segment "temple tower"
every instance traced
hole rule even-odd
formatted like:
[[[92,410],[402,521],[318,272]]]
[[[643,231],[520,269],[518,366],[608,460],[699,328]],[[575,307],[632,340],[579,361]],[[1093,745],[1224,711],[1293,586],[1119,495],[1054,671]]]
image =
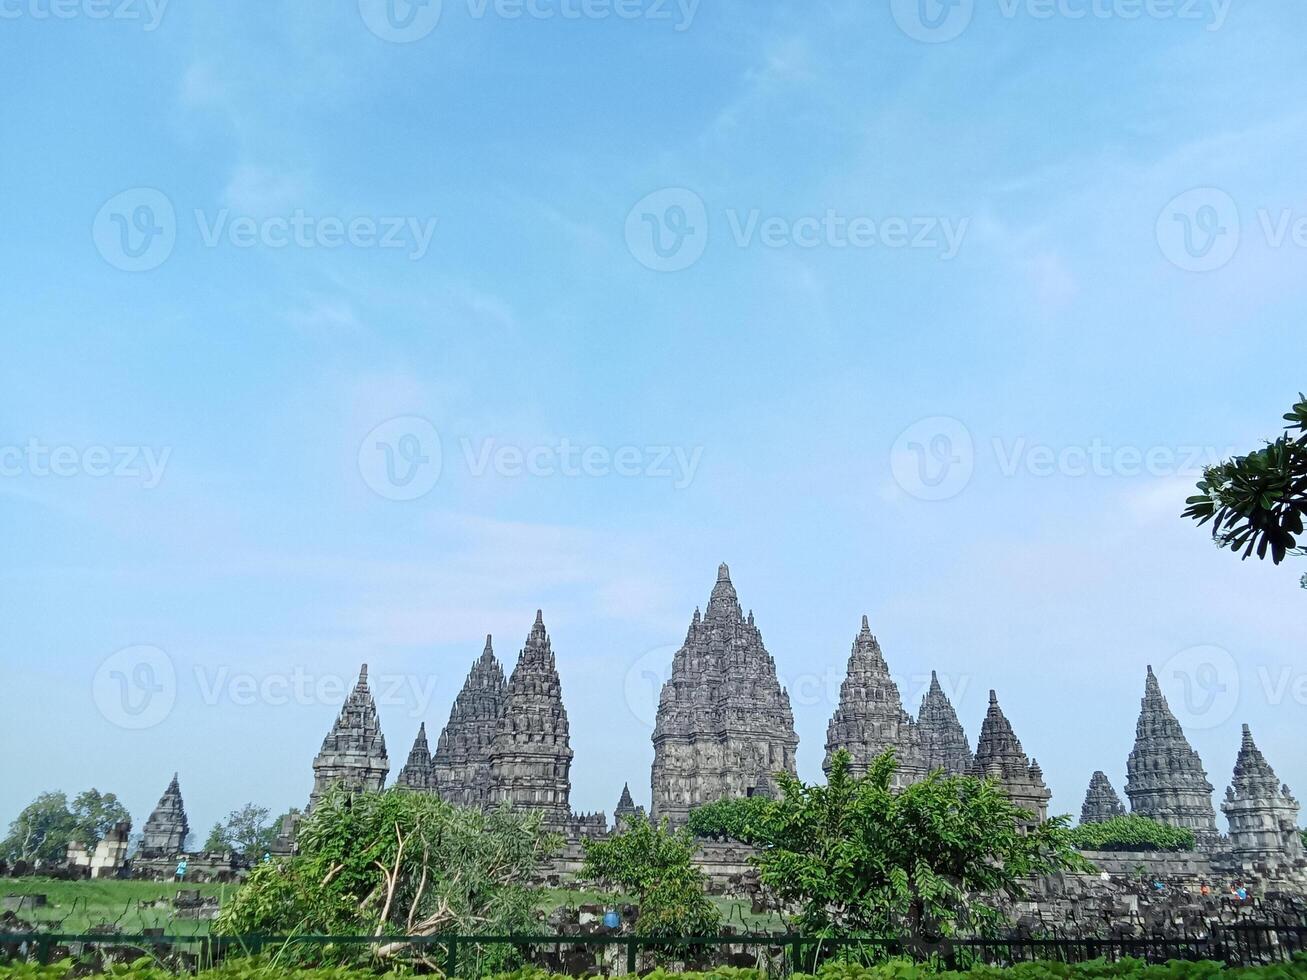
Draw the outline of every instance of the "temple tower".
[[[189,825],[179,787],[178,776],[175,772],[171,781],[144,825],[140,845],[141,857],[157,857],[170,858],[182,852],[189,832]]]
[[[1212,847],[1219,841],[1212,798],[1213,789],[1200,758],[1188,741],[1161,691],[1157,677],[1149,665],[1147,673],[1145,694],[1142,700],[1135,745],[1128,759],[1126,793],[1134,813],[1174,826],[1193,830],[1199,847]]]
[[[321,750],[313,763],[314,785],[309,802],[310,810],[330,787],[340,785],[350,792],[375,792],[383,789],[389,772],[389,764],[384,737],[381,732],[375,703],[368,685],[368,668],[364,663],[355,687],[347,698],[333,727],[324,740]]]
[[[422,723],[406,762],[398,774],[396,780],[396,787],[418,792],[430,792],[435,789],[432,768],[432,758],[426,733],[425,723]]]
[[[846,677],[841,686],[839,703],[828,725],[824,771],[829,774],[833,755],[842,748],[851,755],[851,773],[863,776],[873,761],[887,749],[895,749],[898,768],[892,785],[899,789],[924,777],[927,769],[921,746],[920,734],[914,721],[903,708],[899,690],[891,676],[880,646],[870,629],[868,619],[864,615],[860,631],[853,641]]]
[[[970,773],[974,759],[967,737],[954,708],[940,684],[937,673],[932,670],[931,683],[919,709],[917,725],[919,731],[924,764],[928,772],[940,770],[950,775],[964,775]]]
[[[726,565],[722,564],[704,616],[696,609],[683,645],[674,656],[671,675],[662,690],[653,739],[655,758],[651,771],[653,819],[669,818],[675,825],[684,823],[692,807],[720,799],[774,793],[772,774],[782,770],[794,773],[797,741],[788,693],[779,684],[773,659],[766,649],[751,613],[745,619]]]
[[[1051,793],[1045,784],[1038,763],[1028,759],[1008,720],[1000,708],[996,693],[991,690],[988,711],[982,727],[971,773],[979,777],[995,779],[1009,798],[1016,804],[1031,812],[1039,823],[1045,821]]]
[[[1082,808],[1080,821],[1081,825],[1105,822],[1125,815],[1125,808],[1119,796],[1105,773],[1096,770],[1091,779]]]
[[[625,784],[614,814],[614,824],[615,832],[622,832],[630,820],[645,816],[643,808],[635,806],[628,784]]]
[[[433,787],[446,801],[463,806],[485,806],[490,798],[490,757],[507,686],[503,669],[493,651],[492,638],[487,636],[483,652],[471,669],[452,707],[447,724],[440,734],[432,762]]]
[[[490,755],[490,803],[508,802],[517,808],[543,812],[545,826],[556,831],[566,831],[573,817],[570,808],[570,767],[572,759],[567,713],[562,701],[560,679],[540,611],[509,680]]]
[[[1228,787],[1222,809],[1230,822],[1230,843],[1233,859],[1242,864],[1286,865],[1295,863],[1306,856],[1298,827],[1299,805],[1287,786],[1281,784],[1276,774],[1254,742],[1249,726],[1244,724],[1241,747],[1234,769],[1232,785]]]

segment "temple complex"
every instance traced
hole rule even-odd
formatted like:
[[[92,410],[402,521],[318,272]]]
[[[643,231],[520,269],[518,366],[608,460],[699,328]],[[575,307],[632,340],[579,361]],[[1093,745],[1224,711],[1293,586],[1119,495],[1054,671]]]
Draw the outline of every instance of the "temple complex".
[[[917,724],[903,708],[899,690],[891,676],[880,646],[870,629],[868,618],[863,616],[860,631],[853,641],[846,677],[841,686],[839,703],[829,723],[823,770],[829,774],[833,756],[841,749],[847,751],[851,758],[850,770],[855,776],[865,774],[871,763],[888,749],[895,749],[897,766],[893,781],[894,788],[901,788],[924,777],[927,767]]]
[[[722,564],[704,616],[696,609],[684,642],[674,656],[670,679],[663,685],[653,739],[655,757],[652,769],[652,818],[683,824],[693,806],[724,798],[774,794],[773,774],[783,770],[793,773],[798,742],[788,693],[779,684],[774,660],[765,648],[751,611],[745,618],[726,565]]]
[[[1081,811],[1080,824],[1100,823],[1126,815],[1125,807],[1104,771],[1096,771],[1092,776]]]
[[[144,824],[140,844],[140,854],[144,857],[170,856],[183,852],[189,831],[188,821],[179,787],[178,773],[175,773],[155,808]]]
[[[309,802],[309,810],[332,785],[339,785],[352,792],[380,791],[384,786],[389,772],[389,764],[384,737],[381,732],[375,703],[368,685],[368,667],[363,664],[357,683],[347,698],[313,765],[314,783]]]
[[[397,775],[395,786],[418,792],[429,792],[435,789],[432,767],[432,758],[426,732],[425,723],[421,723],[415,741],[405,764]]]
[[[1228,787],[1222,809],[1231,824],[1229,841],[1233,859],[1244,865],[1262,864],[1273,865],[1291,864],[1304,858],[1303,842],[1298,827],[1299,805],[1287,786],[1283,785],[1255,743],[1249,726],[1244,724],[1241,748],[1235,765],[1232,784]]]
[[[982,727],[972,767],[972,775],[995,779],[1009,798],[1018,805],[1030,811],[1038,822],[1046,820],[1051,793],[1044,782],[1042,772],[1037,762],[1028,759],[1008,720],[1000,708],[996,693],[991,690],[988,711]]]
[[[574,820],[570,808],[570,769],[572,758],[568,719],[562,700],[560,680],[542,612],[539,612],[507,685],[489,757],[490,804],[509,803],[515,807],[543,813],[546,827],[562,831]]]
[[[971,771],[974,759],[967,737],[954,708],[942,688],[936,671],[932,671],[930,686],[920,706],[917,722],[924,762],[927,771],[941,770],[950,775],[965,775]]]
[[[1193,830],[1200,846],[1214,847],[1219,841],[1212,798],[1213,790],[1200,758],[1188,741],[1161,690],[1157,677],[1150,665],[1147,670],[1146,686],[1137,725],[1135,746],[1128,759],[1125,792],[1130,801],[1132,812],[1170,825]]]
[[[448,801],[464,806],[483,806],[489,801],[491,792],[490,765],[491,751],[503,706],[507,684],[503,669],[493,652],[492,636],[487,636],[482,654],[472,667],[453,705],[446,725],[440,735],[432,761],[432,788]]]

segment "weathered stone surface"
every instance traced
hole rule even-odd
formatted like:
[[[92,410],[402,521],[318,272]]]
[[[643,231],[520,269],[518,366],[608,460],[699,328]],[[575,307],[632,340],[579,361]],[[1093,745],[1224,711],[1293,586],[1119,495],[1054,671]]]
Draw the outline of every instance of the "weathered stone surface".
[[[653,741],[655,754],[651,775],[654,819],[683,823],[692,807],[719,799],[774,793],[772,775],[779,770],[794,772],[797,741],[788,693],[780,686],[773,661],[750,614],[744,617],[726,565],[721,565],[705,616],[696,609],[684,643],[674,656],[671,676],[662,689]]]
[[[418,792],[430,792],[435,790],[432,760],[426,733],[425,723],[422,723],[406,762],[396,777],[396,787]]]
[[[1100,823],[1125,815],[1125,808],[1116,791],[1105,773],[1097,770],[1091,779],[1082,808],[1080,824]]]
[[[178,774],[175,773],[157,805],[143,826],[139,852],[146,857],[168,857],[179,854],[183,851],[189,830],[188,821],[179,787]]]
[[[508,682],[490,756],[491,804],[507,802],[517,808],[542,812],[547,828],[564,832],[573,818],[570,808],[570,767],[573,756],[567,714],[563,704],[559,674],[540,611]]]
[[[643,807],[637,807],[630,792],[629,784],[625,784],[614,814],[614,827],[616,832],[621,832],[630,820],[643,817],[645,812]]]
[[[974,759],[967,737],[954,708],[940,684],[937,672],[932,671],[931,683],[919,709],[917,722],[926,771],[942,770],[951,775],[965,775],[971,771]]]
[[[452,707],[447,724],[441,732],[432,762],[433,789],[449,802],[466,806],[485,806],[491,795],[490,761],[491,752],[503,707],[507,685],[503,669],[493,651],[492,638],[487,636],[483,652],[471,669]]]
[[[389,764],[384,737],[380,730],[376,706],[368,685],[366,663],[362,668],[356,685],[346,700],[332,729],[325,738],[320,752],[313,762],[314,786],[309,802],[310,809],[331,786],[340,785],[350,792],[371,792],[383,789],[389,772]]]
[[[1145,695],[1142,700],[1135,745],[1127,764],[1128,777],[1125,790],[1134,813],[1174,826],[1190,829],[1195,833],[1199,846],[1212,847],[1219,842],[1212,799],[1213,788],[1199,757],[1188,741],[1161,690],[1156,676],[1149,665],[1147,672]]]
[[[1000,708],[996,693],[991,690],[988,712],[983,724],[972,768],[973,775],[995,779],[1013,802],[1031,812],[1038,821],[1046,820],[1051,793],[1046,786],[1038,763],[1028,759],[1008,720]]]
[[[1298,828],[1299,805],[1287,786],[1283,785],[1255,743],[1249,726],[1244,724],[1241,748],[1235,765],[1232,784],[1228,787],[1222,809],[1230,824],[1230,845],[1232,857],[1241,864],[1286,865],[1304,859],[1304,848]]]
[[[839,749],[848,751],[851,758],[851,773],[863,775],[875,759],[888,749],[895,749],[898,768],[894,777],[894,787],[901,788],[924,777],[927,771],[917,725],[903,707],[899,690],[891,675],[879,643],[870,630],[868,618],[864,615],[860,631],[853,642],[845,679],[841,686],[839,703],[828,726],[823,770],[829,774],[832,759]]]
[[[580,840],[585,838],[598,839],[608,836],[609,832],[607,818],[603,811],[591,813],[575,813],[571,815],[565,830],[566,837],[571,840]]]

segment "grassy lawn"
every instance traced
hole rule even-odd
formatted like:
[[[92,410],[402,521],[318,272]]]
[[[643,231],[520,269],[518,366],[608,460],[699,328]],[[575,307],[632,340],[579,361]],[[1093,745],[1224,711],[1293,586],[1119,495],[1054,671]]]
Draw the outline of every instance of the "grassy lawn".
[[[171,936],[205,935],[209,930],[209,921],[179,917],[171,902],[180,887],[170,882],[108,880],[66,881],[30,877],[18,879],[0,879],[0,896],[38,894],[47,895],[48,905],[34,910],[25,909],[19,914],[21,918],[64,933],[83,933],[96,926],[115,924],[125,934],[138,934],[147,928],[162,928]],[[630,904],[633,899],[596,890],[574,889],[554,889],[543,892],[536,907],[545,914],[563,906]],[[722,914],[723,924],[750,931],[771,931],[781,927],[775,915],[753,916],[749,901],[717,896],[711,899]],[[181,887],[226,901],[240,886],[187,884]]]
[[[234,892],[236,885],[179,885],[169,882],[102,880],[72,881],[27,877],[18,879],[0,879],[0,896],[39,894],[47,895],[48,905],[35,909],[23,909],[19,914],[20,918],[66,933],[82,933],[96,926],[115,923],[126,934],[137,934],[148,928],[164,928],[169,935],[202,935],[209,931],[209,921],[178,917],[171,903],[180,887],[223,899]]]

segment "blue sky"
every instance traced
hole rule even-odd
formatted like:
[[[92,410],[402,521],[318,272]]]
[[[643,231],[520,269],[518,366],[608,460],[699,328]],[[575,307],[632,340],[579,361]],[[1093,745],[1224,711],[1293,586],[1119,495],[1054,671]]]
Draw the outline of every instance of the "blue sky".
[[[1284,780],[1306,785],[1307,666],[1299,572],[1238,562],[1178,517],[1199,463],[1266,438],[1303,387],[1305,12],[1290,3],[994,0],[793,3],[538,0],[519,17],[509,0],[386,10],[379,0],[209,4],[73,0],[0,2],[0,181],[4,182],[0,307],[0,597],[3,734],[24,760],[0,785],[5,820],[44,788],[116,790],[141,822],[176,769],[198,830],[249,799],[279,810],[307,799],[313,757],[360,662],[388,681],[381,717],[397,770],[421,720],[437,730],[487,632],[508,667],[541,607],[553,638],[573,730],[573,806],[612,811],[624,780],[647,803],[655,683],[726,560],[794,698],[801,774],[815,778],[849,645],[866,613],[914,711],[932,667],[944,674],[973,740],[992,686],[1051,784],[1056,812],[1077,811],[1091,772],[1102,767],[1121,790],[1147,663],[1155,663],[1221,793],[1246,720]],[[118,684],[157,691],[142,715],[124,714]]]

